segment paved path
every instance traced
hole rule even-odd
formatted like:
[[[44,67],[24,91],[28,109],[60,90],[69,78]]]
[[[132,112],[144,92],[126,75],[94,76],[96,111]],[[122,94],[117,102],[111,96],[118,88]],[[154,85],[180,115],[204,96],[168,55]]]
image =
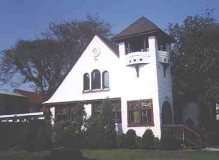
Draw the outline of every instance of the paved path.
[[[205,151],[219,151],[219,148],[204,148],[206,149],[202,149]]]

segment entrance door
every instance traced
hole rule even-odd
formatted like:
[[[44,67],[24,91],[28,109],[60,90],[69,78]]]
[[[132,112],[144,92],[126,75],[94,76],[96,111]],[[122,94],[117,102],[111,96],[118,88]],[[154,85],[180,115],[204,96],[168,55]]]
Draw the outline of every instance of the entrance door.
[[[166,101],[163,103],[162,110],[162,124],[165,125],[172,124],[173,122],[172,112],[170,104]]]

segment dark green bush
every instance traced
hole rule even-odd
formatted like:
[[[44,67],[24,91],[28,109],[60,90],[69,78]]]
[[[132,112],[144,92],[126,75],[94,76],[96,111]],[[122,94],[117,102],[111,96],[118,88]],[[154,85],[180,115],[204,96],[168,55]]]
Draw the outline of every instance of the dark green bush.
[[[50,149],[52,146],[51,138],[51,134],[50,129],[51,131],[50,125],[46,122],[48,121],[39,120],[36,120],[24,123],[23,124],[22,131],[20,135],[20,142],[19,146],[23,149],[30,151]]]
[[[75,148],[79,149],[84,148],[85,136],[85,131],[84,129],[86,125],[86,118],[85,120],[86,115],[83,105],[80,103],[79,103],[75,105],[74,111],[75,111],[73,116],[72,114],[72,119],[70,120],[64,121],[60,121],[56,122],[53,128],[53,139],[54,147],[58,147],[63,146],[75,149]]]
[[[77,122],[57,122],[54,127],[54,134],[53,138],[54,146],[56,147],[63,146],[75,149],[75,148],[79,149],[84,147],[84,137],[85,139],[84,133],[85,131],[81,129],[79,131],[78,129]]]
[[[126,147],[130,149],[132,149],[136,148],[136,133],[133,129],[129,129],[126,134]]]
[[[143,135],[142,138],[142,143],[144,148],[146,149],[150,149],[154,148],[154,135],[151,129],[147,129]]]
[[[115,125],[113,109],[113,102],[109,100],[104,100],[101,105],[101,112],[99,115],[95,115],[91,117],[88,121],[86,133],[86,143],[89,148],[115,148],[116,146],[116,138]]]
[[[116,144],[117,148],[125,148],[126,146],[125,142],[126,144],[126,135],[124,134],[117,134],[116,137]]]
[[[136,148],[140,149],[144,149],[144,147],[142,142],[142,138],[138,136],[136,136]]]
[[[159,138],[155,137],[154,140],[154,149],[160,149],[161,148],[161,144],[159,143],[161,143]]]
[[[162,131],[161,142],[162,148],[166,150],[175,150],[179,149],[179,145],[180,146],[177,140],[176,139],[173,135],[171,129],[165,129]]]
[[[42,120],[32,120],[34,121],[26,122],[10,122],[0,123],[0,150],[3,149],[7,149],[13,147],[19,147],[26,150],[31,151],[39,150],[50,149],[51,145],[50,130],[50,126],[46,121]]]
[[[4,122],[6,123],[0,123],[0,150],[3,150],[8,149],[8,148],[17,146],[18,148],[20,141],[20,137],[22,130],[23,126],[27,124],[21,123],[20,122],[18,123],[7,122],[9,123]]]

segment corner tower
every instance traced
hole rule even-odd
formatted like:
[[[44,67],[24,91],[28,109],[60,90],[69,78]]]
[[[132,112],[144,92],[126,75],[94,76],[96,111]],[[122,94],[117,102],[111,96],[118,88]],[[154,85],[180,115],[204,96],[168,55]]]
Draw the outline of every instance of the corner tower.
[[[169,49],[173,39],[153,23],[144,17],[143,16],[111,39],[119,45],[119,53],[121,69],[122,73],[121,78],[124,83],[121,86],[122,93],[121,97],[122,119],[122,127],[125,133],[129,129],[134,129],[140,137],[146,129],[150,128],[159,139],[161,135],[161,124],[169,124],[173,122],[172,91],[171,75],[169,63],[170,61]]]

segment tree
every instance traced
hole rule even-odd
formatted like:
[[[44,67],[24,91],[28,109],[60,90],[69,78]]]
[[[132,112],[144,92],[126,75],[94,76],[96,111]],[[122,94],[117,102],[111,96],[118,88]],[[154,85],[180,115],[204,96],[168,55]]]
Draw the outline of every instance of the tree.
[[[170,35],[176,39],[176,43],[172,52],[171,55],[173,82],[173,91],[176,98],[177,93],[183,93],[187,95],[196,95],[201,97],[206,106],[210,106],[213,103],[215,108],[215,103],[218,99],[219,91],[219,54],[219,27],[216,22],[212,15],[212,11],[207,11],[205,15],[189,16],[185,19],[182,25],[178,24],[170,24],[169,29]]]
[[[86,135],[87,133],[87,142],[89,147],[92,148],[114,148],[116,144],[116,138],[114,114],[113,112],[114,106],[113,101],[112,101],[108,99],[107,100],[103,100],[103,101],[101,104],[101,113],[97,115],[93,115],[88,121]]]
[[[55,123],[53,137],[53,141],[55,146],[63,146],[73,148],[80,148],[84,147],[85,132],[86,124],[86,113],[84,109],[84,107],[82,103],[76,103],[74,106],[74,111],[71,115],[68,120],[62,121],[58,121]]]
[[[58,24],[54,23],[50,23],[47,31],[43,32],[40,38],[32,41],[28,40],[27,41],[21,40],[16,43],[16,45],[9,49],[3,51],[3,59],[1,63],[1,73],[0,75],[1,81],[6,83],[13,79],[12,83],[18,82],[18,76],[20,80],[19,83],[24,83],[29,82],[33,83],[35,87],[44,93],[47,91],[47,96],[50,96],[61,82],[73,66],[95,34],[98,34],[107,37],[111,35],[111,26],[96,16],[87,16],[86,20],[71,20],[73,21]]]

